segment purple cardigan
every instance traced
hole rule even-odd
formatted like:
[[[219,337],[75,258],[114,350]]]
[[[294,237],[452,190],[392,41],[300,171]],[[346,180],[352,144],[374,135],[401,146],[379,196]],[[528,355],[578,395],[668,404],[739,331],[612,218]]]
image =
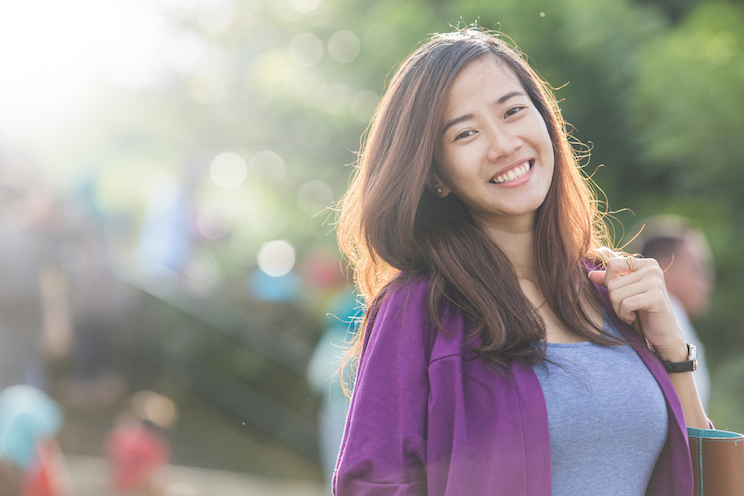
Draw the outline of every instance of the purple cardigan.
[[[419,280],[398,287],[387,294],[374,321],[370,325],[361,359],[333,483],[336,496],[359,495],[528,495],[543,496],[551,494],[551,461],[547,411],[540,384],[531,366],[522,362],[512,362],[513,379],[508,379],[491,369],[474,353],[460,312],[451,304],[445,310],[442,323],[448,333],[438,332],[428,318],[428,284]],[[693,495],[693,477],[683,410],[667,374],[658,360],[647,351],[639,338],[622,322],[616,321],[617,328],[634,347],[657,381],[667,401],[669,416],[668,438],[655,466],[647,491],[649,495]],[[599,287],[602,297],[607,301],[607,291]]]

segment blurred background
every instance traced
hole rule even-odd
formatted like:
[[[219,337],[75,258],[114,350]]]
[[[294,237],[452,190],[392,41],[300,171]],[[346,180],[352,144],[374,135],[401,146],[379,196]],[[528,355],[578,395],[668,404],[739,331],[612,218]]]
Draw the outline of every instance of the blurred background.
[[[744,146],[744,5],[737,1],[665,0],[67,0],[0,1],[0,385],[27,384],[47,393],[60,408],[65,420],[54,432],[65,463],[62,477],[75,494],[146,494],[130,484],[133,474],[152,474],[161,494],[326,494],[328,451],[343,420],[343,399],[333,376],[355,306],[335,243],[333,206],[344,193],[360,141],[393,68],[431,34],[472,23],[504,31],[530,58],[531,63],[553,86],[574,135],[592,155],[581,162],[598,185],[619,246],[631,240],[647,216],[677,214],[701,229],[710,243],[716,284],[709,313],[693,322],[707,352],[712,382],[709,415],[718,427],[744,431],[744,333],[740,299],[744,289]],[[129,457],[149,461],[147,467],[121,472]]]

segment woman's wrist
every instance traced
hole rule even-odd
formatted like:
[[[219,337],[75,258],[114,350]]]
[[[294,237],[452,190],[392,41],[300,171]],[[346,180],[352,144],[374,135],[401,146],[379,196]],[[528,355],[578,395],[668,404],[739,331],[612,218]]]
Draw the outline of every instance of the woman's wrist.
[[[673,363],[688,361],[689,350],[686,343],[683,341],[680,343],[676,343],[673,345],[666,347],[655,346],[654,348],[657,355],[661,360]]]

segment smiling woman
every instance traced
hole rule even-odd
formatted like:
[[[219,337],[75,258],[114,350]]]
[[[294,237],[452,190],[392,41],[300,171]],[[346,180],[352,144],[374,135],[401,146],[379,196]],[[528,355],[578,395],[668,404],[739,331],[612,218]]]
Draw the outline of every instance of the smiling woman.
[[[568,140],[558,106],[550,88],[500,36],[473,28],[435,36],[401,64],[377,108],[352,184],[344,199],[338,227],[339,244],[354,267],[357,286],[367,303],[366,314],[346,360],[359,365],[334,481],[335,495],[454,495],[467,494],[572,495],[617,494],[692,495],[693,483],[685,425],[701,428],[708,426],[690,371],[687,346],[675,322],[659,266],[654,260],[617,257],[607,247],[606,228]],[[681,373],[668,373],[660,361],[679,362]],[[636,321],[641,323],[642,337],[629,326]]]
[[[441,197],[452,191],[462,200],[476,219],[490,231],[498,232],[505,222],[512,224],[520,221],[527,230],[532,227],[536,210],[543,202],[550,186],[554,165],[553,149],[548,131],[544,120],[523,89],[515,74],[495,57],[488,56],[467,65],[454,81],[445,104],[444,118],[446,122],[436,153],[437,167],[430,181],[433,188],[442,188]]]

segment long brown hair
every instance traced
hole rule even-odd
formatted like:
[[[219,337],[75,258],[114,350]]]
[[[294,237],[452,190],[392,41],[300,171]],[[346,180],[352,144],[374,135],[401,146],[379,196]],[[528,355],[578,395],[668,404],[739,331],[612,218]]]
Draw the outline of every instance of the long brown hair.
[[[466,65],[483,56],[494,56],[513,71],[546,123],[554,151],[555,165],[550,189],[536,216],[534,254],[540,287],[548,304],[562,323],[577,334],[598,343],[611,342],[592,322],[584,308],[587,302],[599,309],[600,303],[582,264],[594,249],[608,243],[607,230],[595,203],[589,179],[581,171],[552,90],[530,67],[517,50],[504,42],[498,34],[478,29],[468,28],[434,36],[400,64],[378,107],[364,144],[350,188],[343,200],[337,230],[340,247],[354,269],[356,286],[369,307],[347,358],[358,358],[365,338],[367,321],[373,316],[390,284],[423,274],[429,281],[429,318],[440,329],[441,304],[447,299],[461,309],[474,334],[482,339],[476,351],[492,364],[501,365],[526,357],[535,363],[544,357],[545,322],[521,290],[516,273],[508,258],[477,224],[462,201],[454,193],[439,199],[425,187],[435,167],[435,148],[439,137],[446,98],[455,78]]]

